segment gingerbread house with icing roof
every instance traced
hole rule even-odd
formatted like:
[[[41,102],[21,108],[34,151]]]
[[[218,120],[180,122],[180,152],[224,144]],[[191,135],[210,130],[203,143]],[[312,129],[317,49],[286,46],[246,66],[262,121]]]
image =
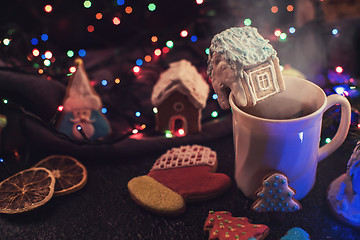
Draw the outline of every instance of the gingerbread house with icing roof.
[[[207,98],[209,93],[209,86],[207,83],[194,66],[189,62],[185,60],[179,60],[181,61],[171,63],[169,68],[161,74],[158,81],[154,86],[151,98],[152,104],[159,110],[156,114],[156,130],[161,132],[170,131],[174,134],[180,136],[190,133],[201,132],[201,111],[206,105]]]
[[[275,49],[268,43],[269,41],[263,38],[258,32],[256,28],[248,26],[244,27],[234,27],[226,30],[214,36],[211,43],[208,65],[208,73],[213,82],[214,89],[220,97],[225,95],[226,99],[218,99],[227,102],[225,108],[229,107],[228,103],[227,94],[218,93],[225,90],[216,85],[214,86],[213,71],[218,63],[222,61],[226,62],[234,72],[234,78],[230,79],[218,79],[219,85],[230,88],[234,95],[238,98],[237,105],[247,107],[256,105],[260,101],[268,97],[285,90],[285,84],[280,70],[279,61]]]

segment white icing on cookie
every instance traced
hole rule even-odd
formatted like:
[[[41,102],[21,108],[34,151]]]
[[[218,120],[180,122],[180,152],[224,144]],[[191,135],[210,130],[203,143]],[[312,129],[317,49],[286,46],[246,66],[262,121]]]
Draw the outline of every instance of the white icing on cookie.
[[[150,171],[158,170],[175,168],[192,166],[205,165],[214,166],[216,162],[216,152],[211,150],[210,148],[198,145],[194,145],[190,146],[189,145],[185,146],[181,146],[180,148],[173,148],[169,150],[158,159],[157,160]]]

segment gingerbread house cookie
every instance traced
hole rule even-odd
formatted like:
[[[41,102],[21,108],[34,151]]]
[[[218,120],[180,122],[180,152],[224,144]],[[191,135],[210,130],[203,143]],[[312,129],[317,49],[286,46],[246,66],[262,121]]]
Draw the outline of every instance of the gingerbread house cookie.
[[[201,131],[201,110],[205,107],[209,91],[209,86],[202,76],[198,73],[197,69],[188,61],[183,60],[171,63],[169,69],[162,73],[154,86],[151,98],[152,103],[158,110],[156,117],[156,130],[163,132],[167,130],[171,131],[174,135],[184,135],[188,133],[195,133]]]
[[[230,107],[228,98],[230,91],[234,94],[236,105],[240,107],[248,107],[256,105],[256,103],[285,90],[285,84],[280,69],[276,51],[258,32],[256,28],[247,26],[245,27],[236,27],[228,29],[214,36],[211,42],[210,51],[208,62],[208,74],[211,78],[213,87],[218,96],[219,105],[224,109],[229,109]]]

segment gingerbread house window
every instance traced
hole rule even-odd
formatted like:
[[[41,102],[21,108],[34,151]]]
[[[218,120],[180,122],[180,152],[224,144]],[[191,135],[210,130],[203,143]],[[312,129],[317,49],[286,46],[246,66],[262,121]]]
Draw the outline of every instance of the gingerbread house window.
[[[182,111],[184,108],[184,104],[180,102],[175,102],[173,106],[173,109],[178,112]]]
[[[269,77],[268,73],[264,72],[266,73],[264,73],[257,75],[257,82],[260,90],[261,89],[263,91],[269,88],[270,86]]]

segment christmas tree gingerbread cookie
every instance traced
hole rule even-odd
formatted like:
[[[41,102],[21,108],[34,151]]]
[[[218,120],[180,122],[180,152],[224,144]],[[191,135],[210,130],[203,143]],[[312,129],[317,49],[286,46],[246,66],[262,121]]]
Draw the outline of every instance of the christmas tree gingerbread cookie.
[[[104,115],[100,111],[102,104],[100,97],[96,93],[90,83],[84,68],[82,60],[79,59],[75,61],[77,71],[72,76],[68,85],[67,91],[63,105],[63,113],[58,123],[58,130],[71,137],[82,139],[86,138],[92,140],[94,140],[108,136],[112,132],[109,123]]]
[[[263,180],[263,185],[257,193],[258,198],[253,205],[252,209],[257,212],[293,212],[301,209],[301,204],[296,200],[292,197],[295,195],[295,190],[288,186],[288,178],[284,174],[280,173],[274,173]]]
[[[310,235],[305,231],[301,228],[297,227],[293,227],[295,228],[292,228],[287,232],[285,236],[284,236],[279,240],[308,240],[310,239]]]
[[[198,145],[188,145],[170,149],[157,160],[148,174],[144,176],[136,177],[128,182],[128,188],[130,195],[135,202],[146,209],[154,213],[162,215],[178,215],[184,212],[186,202],[204,200],[216,197],[221,194],[229,188],[231,181],[227,175],[220,173],[215,173],[217,166],[217,158],[216,153],[207,147]]]
[[[209,233],[209,240],[224,240],[228,239],[241,240],[260,240],[265,239],[268,234],[269,229],[266,225],[250,223],[249,219],[245,217],[233,217],[230,212],[225,211],[221,211],[213,212],[215,211],[210,211],[204,225],[204,231]]]

